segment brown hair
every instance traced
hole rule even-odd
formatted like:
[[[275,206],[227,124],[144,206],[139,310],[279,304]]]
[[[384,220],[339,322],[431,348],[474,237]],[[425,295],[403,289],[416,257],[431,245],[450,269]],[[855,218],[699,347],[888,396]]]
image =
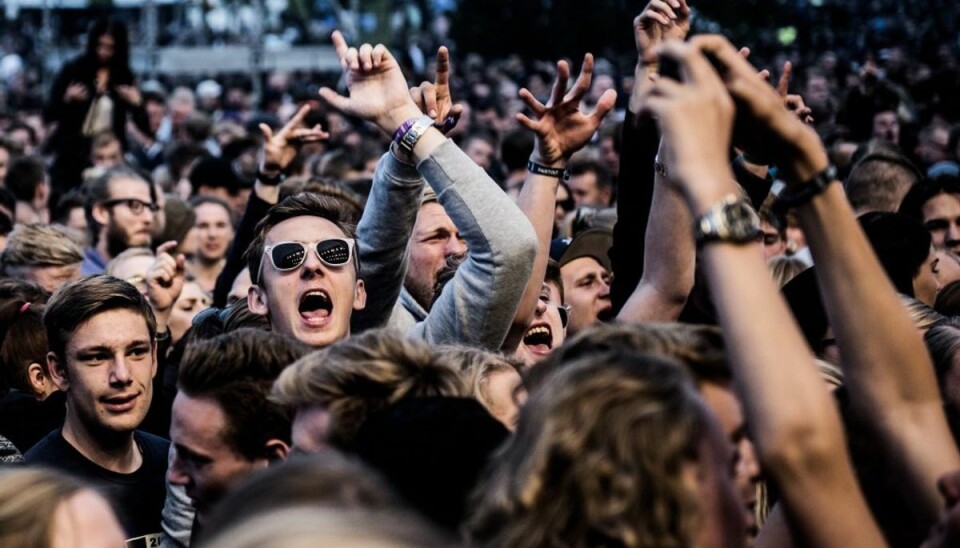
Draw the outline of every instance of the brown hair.
[[[685,372],[676,364],[653,356],[614,352],[594,355],[570,364],[550,378],[549,388],[534,391],[521,413],[516,434],[500,449],[476,492],[476,511],[467,526],[469,536],[480,545],[504,547],[537,546],[693,546],[701,519],[697,494],[683,479],[685,464],[698,462],[701,445],[710,428],[710,418]]]
[[[328,347],[309,354],[286,369],[274,384],[271,397],[277,403],[291,409],[315,405],[325,405],[331,414],[330,439],[342,447],[350,447],[362,423],[373,413],[405,398],[435,396],[466,397],[469,393],[455,363],[441,353],[434,352],[425,342],[406,338],[388,330],[374,330],[336,343]]]
[[[48,350],[47,338],[43,323],[43,304],[36,305],[22,301],[10,301],[0,307],[0,362],[2,386],[34,394],[34,389],[29,380],[28,369],[32,363],[40,364],[45,374],[48,373],[46,357]]]
[[[150,336],[155,346],[156,322],[152,308],[136,287],[129,283],[107,275],[96,275],[66,284],[49,300],[43,318],[50,350],[56,355],[63,364],[67,364],[65,349],[75,330],[82,324],[98,314],[113,310],[128,310],[140,314],[146,323]]]
[[[11,276],[10,268],[23,266],[30,267],[63,266],[76,265],[83,262],[83,253],[81,249],[67,234],[63,229],[51,225],[35,224],[29,225],[17,225],[9,235],[6,247],[0,256],[0,262],[6,275]]]
[[[193,342],[187,349],[181,362],[177,384],[178,390],[192,397],[208,397],[217,402],[227,418],[228,426],[222,438],[234,451],[248,459],[262,458],[266,442],[271,439],[290,441],[290,416],[286,411],[269,400],[270,387],[283,369],[307,353],[310,349],[306,345],[275,332],[265,332],[252,329],[241,329],[209,339]]]

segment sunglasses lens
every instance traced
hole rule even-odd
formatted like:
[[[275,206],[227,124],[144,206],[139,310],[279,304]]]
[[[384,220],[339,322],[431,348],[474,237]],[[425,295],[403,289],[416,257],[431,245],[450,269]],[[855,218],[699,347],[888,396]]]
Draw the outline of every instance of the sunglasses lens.
[[[569,316],[569,312],[566,307],[560,306],[562,307],[558,307],[558,311],[562,327],[566,328],[568,324]]]
[[[337,266],[346,264],[350,259],[350,247],[347,241],[338,239],[321,241],[317,245],[317,252],[320,259],[327,264]]]
[[[306,255],[306,249],[302,244],[296,243],[283,243],[272,248],[271,255],[275,268],[282,271],[296,268],[304,262]]]

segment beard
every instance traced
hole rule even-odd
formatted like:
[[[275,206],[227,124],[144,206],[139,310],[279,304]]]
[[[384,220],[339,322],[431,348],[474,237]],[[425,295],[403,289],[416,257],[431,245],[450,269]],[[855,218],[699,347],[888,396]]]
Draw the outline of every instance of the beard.
[[[120,226],[113,222],[107,226],[106,237],[107,250],[111,258],[115,257],[132,246],[129,238],[127,234]],[[150,242],[147,242],[141,245],[146,248]]]

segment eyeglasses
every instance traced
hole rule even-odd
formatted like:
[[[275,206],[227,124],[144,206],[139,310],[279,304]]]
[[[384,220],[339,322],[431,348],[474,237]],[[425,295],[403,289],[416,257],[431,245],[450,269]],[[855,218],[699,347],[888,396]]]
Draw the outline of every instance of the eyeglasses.
[[[274,269],[281,272],[297,269],[305,262],[309,246],[313,248],[319,260],[325,265],[331,267],[337,267],[345,265],[349,262],[354,253],[355,239],[349,239],[333,238],[309,244],[294,241],[282,242],[273,245],[265,246],[264,251]],[[256,280],[258,284],[262,276],[263,261],[261,261]]]
[[[133,198],[125,198],[121,199],[115,199],[104,202],[103,205],[109,208],[115,207],[117,205],[124,205],[135,215],[143,214],[144,210],[148,210],[152,213],[155,213],[159,211],[160,207],[154,203],[148,202]]]

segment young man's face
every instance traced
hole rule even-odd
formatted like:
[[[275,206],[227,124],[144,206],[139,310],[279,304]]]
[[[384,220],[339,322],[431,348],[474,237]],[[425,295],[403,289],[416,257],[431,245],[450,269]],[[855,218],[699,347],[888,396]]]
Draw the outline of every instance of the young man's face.
[[[568,334],[574,334],[595,323],[602,314],[609,312],[612,306],[610,296],[611,274],[595,259],[591,257],[580,257],[569,262],[560,269],[565,293],[566,304],[571,306]]]
[[[597,174],[591,171],[590,171],[571,177],[568,182],[573,196],[576,207],[588,206],[593,207],[608,207],[610,199],[609,191],[601,189],[598,179]]]
[[[95,437],[97,432],[123,433],[131,432],[141,424],[149,408],[152,398],[152,380],[156,372],[156,354],[146,321],[139,312],[123,309],[114,309],[95,315],[82,324],[74,331],[65,348],[64,364],[52,353],[48,355],[49,369],[58,388],[66,393],[68,405],[67,421],[88,431]]]
[[[195,223],[197,242],[197,255],[203,262],[214,262],[219,261],[225,257],[234,236],[234,232],[229,212],[223,206],[213,203],[203,203],[194,208],[196,219]]]
[[[535,364],[547,356],[565,340],[565,327],[562,322],[560,309],[563,305],[559,289],[554,283],[545,282],[542,287],[535,312],[534,320],[527,331],[517,351],[517,355],[528,367]]]
[[[935,247],[940,248],[946,248],[956,253],[960,253],[960,196],[953,194],[943,193],[930,198],[922,207],[923,224],[930,233]]]
[[[95,167],[109,168],[120,167],[123,163],[123,153],[119,141],[112,141],[99,148],[93,150],[91,161]]]
[[[429,309],[433,296],[438,274],[444,267],[448,257],[467,253],[467,247],[456,226],[438,202],[428,202],[421,207],[414,227],[410,244],[408,265],[404,285],[407,290],[424,309]]]
[[[300,266],[288,271],[277,271],[266,254],[262,258],[260,279],[248,292],[248,306],[254,314],[268,316],[273,330],[289,336],[315,347],[324,347],[346,337],[350,334],[350,320],[353,310],[364,309],[366,297],[362,281],[357,279],[354,254],[345,265],[329,266],[320,261],[316,252],[317,242],[335,238],[342,239],[346,237],[343,231],[329,220],[314,216],[300,216],[280,222],[270,230],[265,239],[265,247],[284,242],[301,242],[307,245],[306,257]]]
[[[132,247],[145,247],[150,245],[155,217],[155,213],[149,208],[153,202],[149,187],[145,182],[131,179],[115,179],[109,183],[109,192],[110,200],[99,206],[107,219],[97,219],[106,225],[106,237],[114,255],[125,249]]]
[[[180,391],[173,402],[170,436],[175,449],[175,457],[167,475],[171,484],[184,486],[188,497],[202,516],[236,484],[256,471],[268,467],[269,461],[265,458],[251,460],[238,453],[224,438],[228,426],[228,419],[219,403],[208,397],[192,397]]]

